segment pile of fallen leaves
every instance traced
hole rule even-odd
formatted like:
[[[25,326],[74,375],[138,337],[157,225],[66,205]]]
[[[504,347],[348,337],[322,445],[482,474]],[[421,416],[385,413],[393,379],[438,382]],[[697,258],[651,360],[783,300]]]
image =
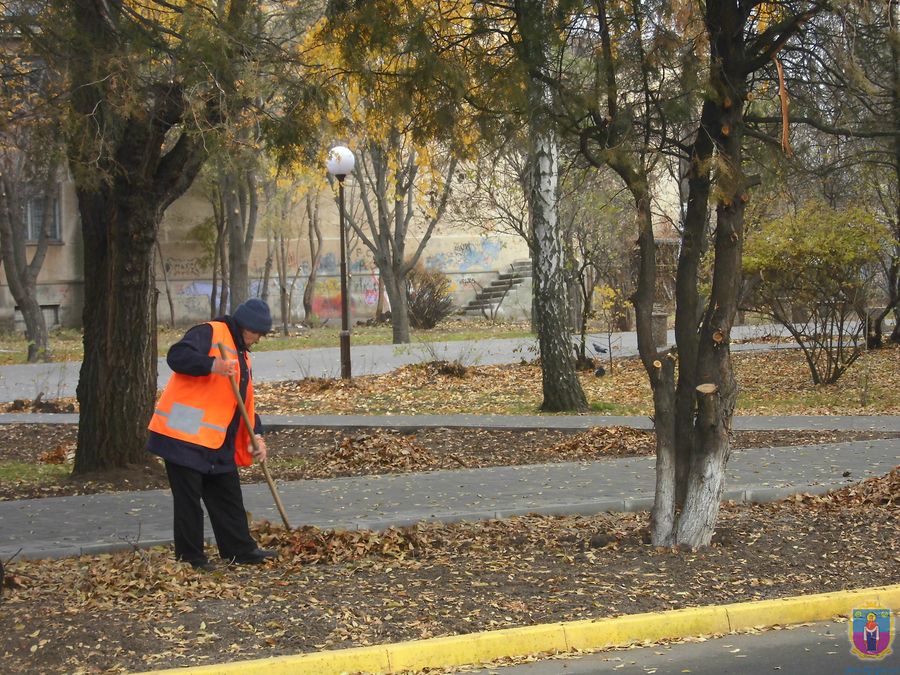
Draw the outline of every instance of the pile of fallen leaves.
[[[439,376],[446,376],[458,378],[465,378],[469,373],[469,367],[457,360],[452,361],[442,360],[434,360],[421,364],[417,364],[406,367],[422,371],[430,377]]]
[[[633,456],[654,455],[656,449],[655,436],[648,432],[627,427],[595,427],[555,445],[546,453],[557,461],[568,460],[590,460],[604,457],[619,456]]]
[[[60,443],[51,450],[45,451],[38,456],[39,462],[46,464],[64,464],[73,462],[74,460],[76,446],[75,443]]]
[[[888,507],[900,505],[900,467],[896,467],[886,476],[869,478],[861,482],[821,495],[801,494],[789,499],[793,501],[829,508],[836,508],[866,506]]]
[[[28,589],[35,598],[63,594],[66,598],[66,610],[71,613],[87,608],[94,610],[110,610],[137,602],[163,605],[167,598],[202,597],[200,579],[189,565],[176,562],[170,553],[161,548],[157,549],[125,551],[88,557],[63,559],[48,561],[16,561],[8,566],[17,572],[6,576],[6,589]],[[45,574],[48,567],[54,568],[54,575]],[[17,597],[11,593],[7,601],[15,602]]]
[[[6,405],[5,412],[51,413],[71,413],[76,411],[76,405],[74,400],[61,398],[57,399],[44,399],[44,393],[40,392],[33,400],[17,399]]]
[[[367,530],[323,530],[314,526],[303,526],[287,530],[283,527],[273,525],[267,521],[254,526],[254,536],[262,547],[277,548],[282,558],[288,558],[292,564],[337,564],[369,557],[376,557],[401,560],[405,558],[418,556],[423,545],[415,527],[389,528],[382,532],[375,532]]]
[[[360,475],[380,473],[397,473],[430,470],[438,463],[431,453],[419,445],[410,437],[402,434],[377,430],[370,433],[361,433],[343,438],[332,454],[316,458],[306,469],[306,475],[311,478],[328,477],[336,475]]]

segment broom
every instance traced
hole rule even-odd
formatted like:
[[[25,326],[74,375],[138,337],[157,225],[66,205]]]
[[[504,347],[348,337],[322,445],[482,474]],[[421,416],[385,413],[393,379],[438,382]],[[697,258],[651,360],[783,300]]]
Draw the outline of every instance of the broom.
[[[240,394],[239,388],[234,376],[229,374],[229,379],[241,415],[248,430],[250,438],[254,450],[258,455],[259,449],[255,433],[253,432],[254,424],[249,418],[244,402]],[[288,530],[292,529],[288,521],[283,504],[281,500],[276,487],[268,469],[266,461],[261,461],[260,464],[266,481],[269,487],[284,525]],[[225,345],[219,341],[218,346],[222,358],[227,360]]]

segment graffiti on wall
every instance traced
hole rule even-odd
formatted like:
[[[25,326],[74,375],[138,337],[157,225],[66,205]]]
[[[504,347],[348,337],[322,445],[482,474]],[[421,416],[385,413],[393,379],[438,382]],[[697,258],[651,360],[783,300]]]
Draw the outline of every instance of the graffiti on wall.
[[[351,316],[356,309],[362,316],[370,317],[378,301],[379,275],[376,267],[368,267],[363,264],[356,264],[349,280],[349,301]],[[341,317],[341,294],[339,273],[319,276],[313,301],[313,311],[320,319],[337,318]],[[190,314],[199,309],[198,319],[205,316],[208,311],[209,298],[213,290],[211,281],[196,280],[188,283],[175,283],[169,284],[174,296],[178,297],[178,305]],[[292,314],[302,316],[302,301],[308,275],[300,276],[292,294],[291,307]],[[250,280],[250,297],[259,297],[263,296],[262,279],[255,278]],[[279,293],[277,280],[272,280],[269,292],[270,301],[277,298]],[[385,308],[389,307],[386,295],[384,301]]]
[[[195,281],[186,285],[176,286],[175,294],[181,296],[205,296],[209,298],[212,292],[212,286],[211,282],[199,281]]]
[[[338,256],[332,252],[328,252],[322,256],[319,262],[318,270],[320,274],[331,274],[338,275],[340,267]]]
[[[167,259],[165,262],[165,269],[167,274],[176,278],[191,277],[195,277],[200,275],[202,271],[200,264],[196,259],[187,260]]]
[[[509,255],[508,242],[496,237],[481,237],[451,246],[444,242],[443,248],[425,256],[423,262],[426,267],[441,270],[448,275],[451,285],[450,292],[458,295],[470,294],[478,288],[480,279],[487,274],[493,274],[504,257]],[[372,317],[379,300],[379,271],[371,258],[353,256],[349,261],[349,304],[353,320]],[[340,255],[336,250],[324,254],[319,263],[317,281],[312,310],[321,319],[341,318]],[[213,287],[209,280],[190,279],[191,268],[197,261],[182,261],[170,261],[170,270],[176,277],[185,274],[188,278],[170,284],[182,308],[206,308]],[[305,260],[293,264],[293,251],[290,266],[297,275],[289,280],[293,286],[290,299],[292,316],[300,320],[303,316],[303,293],[308,282],[309,262]],[[262,297],[262,268],[255,270],[251,277],[250,296]],[[268,297],[277,304],[279,293],[277,277],[270,278]],[[383,308],[389,309],[388,297],[383,293]]]
[[[360,266],[359,271],[351,274],[348,286],[349,304],[351,316],[356,312],[368,317],[378,302],[379,276],[373,269]],[[341,298],[340,279],[337,275],[320,279],[317,285],[313,303],[313,311],[321,319],[341,317]],[[389,307],[386,296],[384,306]]]
[[[477,240],[456,245],[451,251],[437,253],[426,257],[425,266],[429,268],[442,270],[446,273],[457,272],[464,272],[472,270],[481,271],[493,268],[504,246],[503,241],[482,237]]]
[[[379,283],[379,274],[377,269],[364,269],[357,276],[359,282],[361,295],[366,306],[372,308],[376,306],[378,301]],[[388,306],[387,298],[385,297],[384,307]]]

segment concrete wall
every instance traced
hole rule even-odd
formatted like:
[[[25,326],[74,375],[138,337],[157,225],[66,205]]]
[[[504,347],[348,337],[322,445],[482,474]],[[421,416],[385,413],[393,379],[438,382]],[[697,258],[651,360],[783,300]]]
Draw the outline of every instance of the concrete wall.
[[[193,191],[175,202],[166,214],[160,236],[163,259],[175,308],[176,323],[181,326],[209,319],[209,299],[212,288],[212,271],[200,261],[204,256],[201,245],[191,233],[192,227],[211,215],[211,207],[199,193]],[[422,255],[422,262],[428,268],[441,270],[450,277],[455,306],[462,308],[475,294],[479,286],[485,286],[513,261],[527,259],[529,254],[525,242],[519,237],[511,235],[482,235],[477,229],[467,232],[460,229],[438,228],[429,241]],[[317,317],[332,326],[340,322],[340,246],[337,208],[329,192],[323,195],[319,210],[323,240],[323,250],[318,272],[314,308]],[[363,242],[352,236],[348,242],[349,291],[351,322],[366,320],[374,316],[378,300],[379,275],[370,252]],[[288,286],[291,291],[291,323],[296,324],[304,320],[302,300],[310,269],[306,221],[297,213],[289,225],[296,236],[288,246]],[[265,231],[258,231],[249,264],[252,295],[263,296],[267,244]],[[278,323],[281,319],[279,285],[274,263],[268,285],[268,300]],[[159,321],[169,323],[170,315],[162,271],[159,266],[157,276],[160,293],[158,308]],[[422,231],[412,227],[407,242],[407,253],[416,251]],[[528,309],[522,316],[530,315],[530,299]],[[390,308],[385,297],[385,310]],[[266,219],[262,211],[260,223]]]
[[[171,321],[166,282],[175,307],[175,317],[177,325],[187,325],[209,319],[212,274],[201,245],[192,230],[212,213],[211,205],[198,190],[191,190],[166,211],[159,233],[162,260],[157,260],[158,316],[161,324]],[[422,260],[426,267],[439,269],[450,276],[455,305],[462,307],[474,296],[479,285],[485,286],[513,261],[528,259],[527,247],[521,238],[511,235],[482,235],[478,230],[444,229],[435,231],[423,253]],[[83,249],[74,186],[67,181],[61,185],[61,241],[51,245],[39,278],[38,296],[49,319],[58,319],[58,326],[80,326],[83,304]],[[315,299],[315,311],[320,318],[335,326],[340,316],[340,261],[338,215],[332,195],[326,191],[319,206],[324,238]],[[362,242],[352,238],[349,243],[350,293],[351,316],[354,322],[374,316],[378,298],[378,272],[369,251]],[[306,225],[298,213],[292,226],[296,236],[288,248],[289,287],[293,282],[291,323],[303,322],[302,298],[310,267]],[[250,258],[251,294],[261,297],[267,249],[265,228],[260,226]],[[0,330],[25,330],[8,288],[5,273],[0,276]],[[280,321],[280,305],[276,269],[273,264],[268,287],[268,301]],[[408,237],[407,252],[416,251],[421,232],[413,229]],[[266,219],[264,209],[259,221]]]
[[[47,255],[38,277],[37,290],[39,303],[43,306],[48,326],[58,325],[68,327],[81,326],[83,299],[82,267],[83,249],[74,185],[67,181],[60,185],[60,240],[49,245]],[[24,323],[9,289],[5,268],[0,278],[0,331],[24,331]],[[33,254],[35,247],[29,246],[27,252],[29,260]]]
[[[527,247],[518,237],[487,237],[456,232],[435,232],[421,257],[426,267],[440,270],[449,276],[455,305],[461,308],[474,296],[479,285],[485,286],[514,260],[528,259]],[[181,325],[209,319],[209,299],[212,287],[211,271],[198,263],[202,254],[199,244],[168,229],[162,246],[171,293],[175,304],[176,323]],[[319,266],[313,310],[319,319],[336,326],[340,318],[340,254],[337,216],[323,223],[323,252]],[[348,258],[350,309],[353,322],[366,320],[374,316],[378,300],[379,274],[369,251],[360,241],[352,241]],[[288,256],[288,287],[291,291],[291,323],[304,321],[302,301],[310,269],[310,258],[304,230],[301,238],[292,242]],[[266,241],[261,236],[253,247],[250,264],[251,289],[252,295],[261,296],[265,271]],[[268,302],[280,322],[279,282],[273,265],[268,286]],[[160,321],[169,322],[170,314],[161,271],[157,275],[160,291],[158,314]],[[418,242],[413,239],[406,250],[414,250]],[[385,309],[390,309],[385,297]]]

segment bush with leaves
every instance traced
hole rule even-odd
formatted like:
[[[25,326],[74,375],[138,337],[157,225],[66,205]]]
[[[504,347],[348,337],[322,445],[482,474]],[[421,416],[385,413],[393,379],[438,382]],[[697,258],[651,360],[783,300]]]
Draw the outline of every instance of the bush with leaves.
[[[437,270],[430,270],[421,265],[417,265],[407,274],[406,283],[409,318],[412,327],[418,329],[433,329],[437,324],[451,315],[454,310],[451,293],[451,283],[447,275]]]
[[[836,209],[820,202],[810,202],[797,211],[764,223],[758,228],[748,230],[744,252],[743,268],[752,289],[748,303],[750,308],[769,317],[786,328],[804,352],[814,383],[832,383],[837,381],[859,356],[864,347],[866,311],[877,282],[879,256],[890,232],[863,208]]]

